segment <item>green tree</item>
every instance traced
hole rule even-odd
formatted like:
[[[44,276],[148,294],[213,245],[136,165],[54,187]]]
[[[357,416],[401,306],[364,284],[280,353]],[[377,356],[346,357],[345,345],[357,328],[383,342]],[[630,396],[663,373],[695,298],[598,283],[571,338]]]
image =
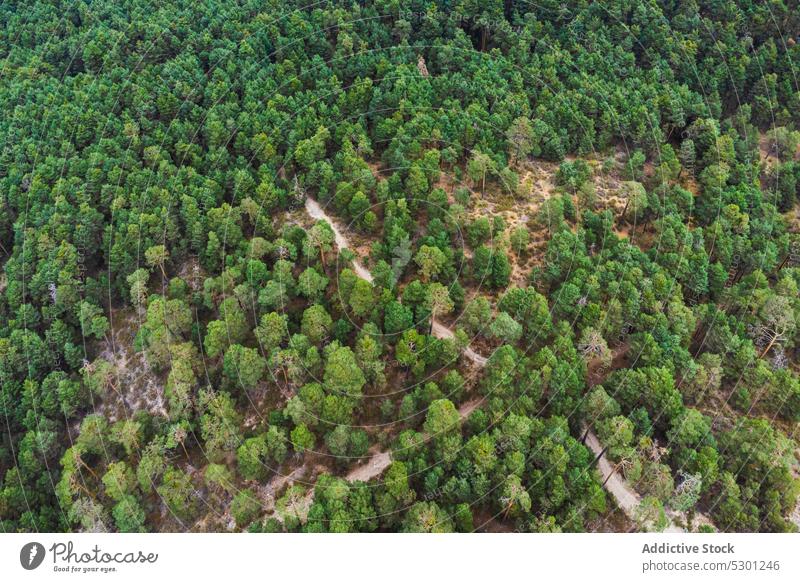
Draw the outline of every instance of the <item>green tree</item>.
[[[480,183],[481,187],[481,195],[485,195],[485,184],[487,175],[496,171],[496,165],[493,159],[488,155],[478,150],[474,150],[468,162],[467,167],[467,171],[472,182],[476,184]]]
[[[261,504],[255,494],[249,490],[242,490],[235,495],[231,503],[230,511],[236,523],[239,527],[243,527],[256,519],[261,509]]]
[[[305,424],[300,424],[291,431],[290,439],[296,452],[303,453],[309,450],[313,450],[315,442],[315,437]]]
[[[431,402],[426,415],[424,429],[428,436],[433,442],[435,454],[437,458],[447,462],[454,460],[461,446],[460,415],[451,401],[446,399],[440,399]]]
[[[79,316],[82,332],[85,337],[93,336],[98,339],[104,338],[109,328],[108,320],[103,314],[102,310],[98,307],[84,300],[80,305],[80,309]]]
[[[205,452],[208,458],[213,460],[219,459],[225,454],[236,449],[241,443],[241,429],[242,425],[241,416],[236,410],[229,394],[225,392],[215,392],[209,388],[200,392],[199,400],[202,413],[200,420],[201,434],[205,442]]]
[[[505,343],[515,344],[522,336],[523,330],[522,325],[517,322],[506,312],[500,312],[491,325],[489,331],[491,335]]]
[[[446,258],[444,254],[439,248],[425,245],[423,245],[415,255],[414,260],[418,267],[423,282],[427,282],[435,278],[440,274],[446,263]]]
[[[246,390],[256,387],[263,376],[267,366],[267,362],[259,354],[257,350],[234,344],[226,351],[223,362],[223,370],[227,377],[239,386]]]
[[[511,231],[510,236],[510,241],[511,247],[515,254],[519,256],[523,255],[527,249],[530,243],[530,235],[527,226],[518,226]]]
[[[449,290],[443,285],[439,283],[431,283],[427,289],[425,305],[431,316],[431,324],[433,327],[434,319],[440,315],[445,315],[451,312],[454,308],[454,304],[450,297]]]
[[[131,468],[123,461],[119,461],[110,464],[102,479],[105,489],[106,494],[114,500],[119,501],[128,495],[134,492],[136,487],[136,478]]]
[[[323,295],[328,285],[328,278],[320,274],[312,267],[308,267],[303,272],[298,279],[298,290],[301,295],[312,301],[318,301]]]
[[[284,340],[288,337],[287,320],[287,315],[272,312],[262,316],[259,324],[254,331],[263,353],[269,355],[277,348],[281,346]]]
[[[360,397],[366,380],[362,371],[357,364],[355,356],[351,349],[347,347],[335,347],[331,351],[326,360],[323,380],[326,390],[334,394],[339,394],[351,397]]]
[[[352,312],[356,317],[361,318],[367,317],[372,310],[375,304],[374,290],[372,284],[362,279],[357,279],[354,284],[350,294],[348,303]]]
[[[301,331],[313,344],[320,344],[328,338],[333,323],[332,319],[326,310],[320,305],[313,305],[307,309],[303,313],[301,325]]]
[[[116,503],[112,510],[112,515],[119,531],[123,533],[138,533],[146,531],[145,527],[146,515],[136,497],[129,495],[125,495]]]
[[[165,471],[161,485],[157,487],[158,494],[168,506],[169,510],[175,514],[179,519],[187,519],[191,517],[197,509],[196,501],[194,495],[195,491],[190,476],[181,470],[171,466]]]
[[[391,301],[386,307],[384,313],[384,332],[388,335],[392,335],[401,333],[412,327],[414,323],[413,312],[408,307],[397,301]]]

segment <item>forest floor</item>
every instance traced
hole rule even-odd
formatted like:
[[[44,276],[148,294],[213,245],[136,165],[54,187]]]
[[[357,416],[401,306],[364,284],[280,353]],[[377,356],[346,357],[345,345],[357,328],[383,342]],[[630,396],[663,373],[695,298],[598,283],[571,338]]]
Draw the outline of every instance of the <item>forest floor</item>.
[[[102,399],[94,403],[94,411],[103,415],[111,422],[128,417],[131,411],[144,410],[155,416],[168,417],[163,384],[149,365],[144,352],[137,353],[134,349],[135,337],[143,322],[143,317],[132,310],[111,310],[111,327],[103,349],[99,356],[113,366],[109,388]]]

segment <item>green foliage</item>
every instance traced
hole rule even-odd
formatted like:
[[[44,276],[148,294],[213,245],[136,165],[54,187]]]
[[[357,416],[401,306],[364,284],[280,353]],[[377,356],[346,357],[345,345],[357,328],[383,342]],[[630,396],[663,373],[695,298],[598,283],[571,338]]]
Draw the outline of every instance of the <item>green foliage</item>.
[[[227,377],[237,385],[246,390],[253,388],[258,384],[265,372],[267,365],[266,361],[260,355],[257,350],[236,344],[232,346],[226,351],[223,362],[223,370]]]
[[[200,421],[201,434],[205,442],[205,452],[209,459],[218,459],[228,452],[235,450],[240,445],[242,425],[241,418],[234,405],[230,395],[224,392],[215,392],[207,389],[200,392],[200,407],[203,412]]]
[[[123,533],[138,533],[146,531],[145,526],[146,515],[140,504],[134,496],[130,495],[125,495],[116,504],[112,510],[113,517],[119,531]]]
[[[114,500],[119,501],[133,492],[136,487],[136,479],[132,470],[123,460],[118,462],[111,463],[102,479],[105,489],[105,493]]]
[[[800,417],[800,387],[796,367],[800,311],[796,224],[800,108],[791,74],[798,50],[778,29],[798,30],[798,11],[789,3],[580,3],[562,6],[489,2],[429,2],[421,26],[382,2],[333,3],[302,11],[293,2],[271,5],[131,2],[124,11],[106,0],[65,9],[37,1],[0,8],[4,24],[0,170],[0,412],[5,422],[0,448],[0,527],[4,531],[187,529],[206,511],[230,511],[239,527],[267,531],[471,531],[472,507],[522,531],[582,531],[608,508],[588,451],[578,440],[586,424],[596,431],[644,499],[635,520],[642,529],[663,529],[666,509],[706,509],[722,531],[788,531],[797,493],[787,432]],[[319,448],[338,457],[342,474],[369,452],[366,431],[381,416],[374,447],[392,443],[393,461],[380,483],[355,485],[341,478],[319,477],[312,500],[301,487],[290,487],[263,524],[260,503],[237,479],[265,481],[294,453]],[[300,213],[316,203],[335,216],[350,250],[325,220],[307,221]],[[457,408],[472,389],[486,397],[462,424]],[[455,322],[454,339],[433,337],[431,323]],[[210,510],[197,502],[200,485],[210,504],[232,504]],[[355,259],[373,273],[372,283],[356,274]]]
[[[189,475],[177,468],[171,466],[166,469],[161,485],[156,489],[159,495],[167,505],[172,512],[180,519],[186,519],[190,518],[197,508],[196,501],[194,494],[195,490]]]
[[[243,490],[235,495],[231,503],[230,511],[236,523],[239,527],[243,527],[252,522],[258,515],[261,509],[261,504],[255,494],[249,490]]]
[[[415,255],[414,261],[419,268],[419,272],[423,282],[427,282],[437,277],[446,263],[446,258],[444,254],[439,248],[423,245]]]
[[[313,449],[315,443],[315,439],[314,435],[305,424],[300,424],[291,431],[290,438],[292,444],[296,452],[301,453]]]

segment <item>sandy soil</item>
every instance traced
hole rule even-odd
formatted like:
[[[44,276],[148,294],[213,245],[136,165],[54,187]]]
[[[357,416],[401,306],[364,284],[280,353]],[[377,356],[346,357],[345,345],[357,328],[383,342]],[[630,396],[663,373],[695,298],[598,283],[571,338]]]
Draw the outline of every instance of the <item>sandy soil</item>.
[[[345,478],[349,482],[361,481],[366,482],[375,477],[383,473],[391,463],[391,456],[389,451],[381,451],[377,448],[373,448],[373,454],[366,463],[355,467],[349,471]]]
[[[339,249],[350,248],[349,242],[342,230],[326,212],[322,208],[316,201],[307,196],[305,205],[308,213],[311,217],[317,220],[324,220],[329,224],[334,232],[336,244]],[[361,278],[369,282],[374,281],[371,273],[362,265],[357,261],[353,260],[353,271]]]

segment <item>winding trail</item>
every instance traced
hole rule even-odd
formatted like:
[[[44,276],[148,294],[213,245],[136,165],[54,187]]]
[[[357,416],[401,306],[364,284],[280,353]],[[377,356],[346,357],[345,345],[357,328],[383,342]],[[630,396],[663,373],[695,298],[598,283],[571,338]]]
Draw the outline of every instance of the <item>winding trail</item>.
[[[610,494],[616,499],[617,504],[628,517],[633,519],[636,510],[641,502],[641,498],[614,469],[603,454],[598,461],[597,465],[605,483],[605,487]],[[585,443],[588,448],[597,456],[603,453],[603,447],[596,435],[592,431],[588,431]]]
[[[361,481],[366,482],[375,477],[383,473],[391,463],[391,455],[389,451],[381,451],[377,446],[372,449],[373,454],[365,464],[354,467],[345,477],[345,480],[349,482]]]
[[[623,477],[616,472],[605,456],[603,446],[595,434],[589,429],[586,439],[585,444],[596,456],[600,455],[597,465],[604,482],[604,487],[614,498],[618,506],[628,518],[635,522],[637,510],[642,501],[641,497],[628,483]],[[672,517],[668,515],[669,523],[664,531],[670,533],[685,533],[684,529],[676,525]]]
[[[432,323],[432,335],[440,339],[454,339],[454,333],[450,328],[439,322],[434,320]],[[469,360],[482,367],[486,365],[488,359],[474,351],[471,347],[467,346],[464,350],[463,353]]]
[[[307,196],[305,204],[306,210],[309,216],[316,220],[322,220],[328,223],[334,233],[334,239],[339,249],[350,248],[349,241],[342,229],[331,216],[327,214],[317,201]],[[432,324],[432,335],[441,339],[454,339],[454,332],[448,327],[434,320]],[[369,270],[364,267],[358,260],[354,259],[352,262],[353,270],[359,277],[371,283],[373,282],[373,277]],[[468,347],[464,350],[464,355],[474,363],[480,366],[486,366],[487,359]]]
[[[323,210],[319,203],[307,196],[305,204],[306,211],[311,217],[317,220],[323,220],[329,224],[334,233],[335,242],[339,249],[349,248],[349,242],[343,232],[330,216]],[[373,277],[369,271],[361,263],[354,259],[352,262],[354,272],[361,278],[371,283],[373,282]]]
[[[613,497],[620,508],[630,519],[635,520],[637,511],[642,501],[641,497],[613,467],[605,457],[603,446],[591,428],[587,434],[586,445],[596,456],[600,456],[597,466],[606,490]],[[381,474],[391,463],[390,452],[376,450],[368,462],[351,470],[345,478],[349,481],[367,481]],[[336,244],[340,249],[349,248],[349,241],[336,223],[315,200],[307,196],[305,206],[308,213],[314,219],[327,221],[334,233]],[[432,321],[432,334],[441,339],[454,339],[454,334],[451,329],[439,322]],[[686,518],[682,513],[667,510],[669,524],[664,531],[671,533],[685,533],[685,529],[676,525],[675,518]],[[466,346],[463,352],[464,356],[478,366],[483,367],[487,364],[488,359]],[[353,259],[353,270],[360,277],[369,282],[374,282],[371,273],[357,261]],[[462,419],[469,415],[483,400],[475,399],[463,404],[459,410]],[[713,527],[713,523],[705,514],[697,513],[694,519],[695,524],[706,524]]]

